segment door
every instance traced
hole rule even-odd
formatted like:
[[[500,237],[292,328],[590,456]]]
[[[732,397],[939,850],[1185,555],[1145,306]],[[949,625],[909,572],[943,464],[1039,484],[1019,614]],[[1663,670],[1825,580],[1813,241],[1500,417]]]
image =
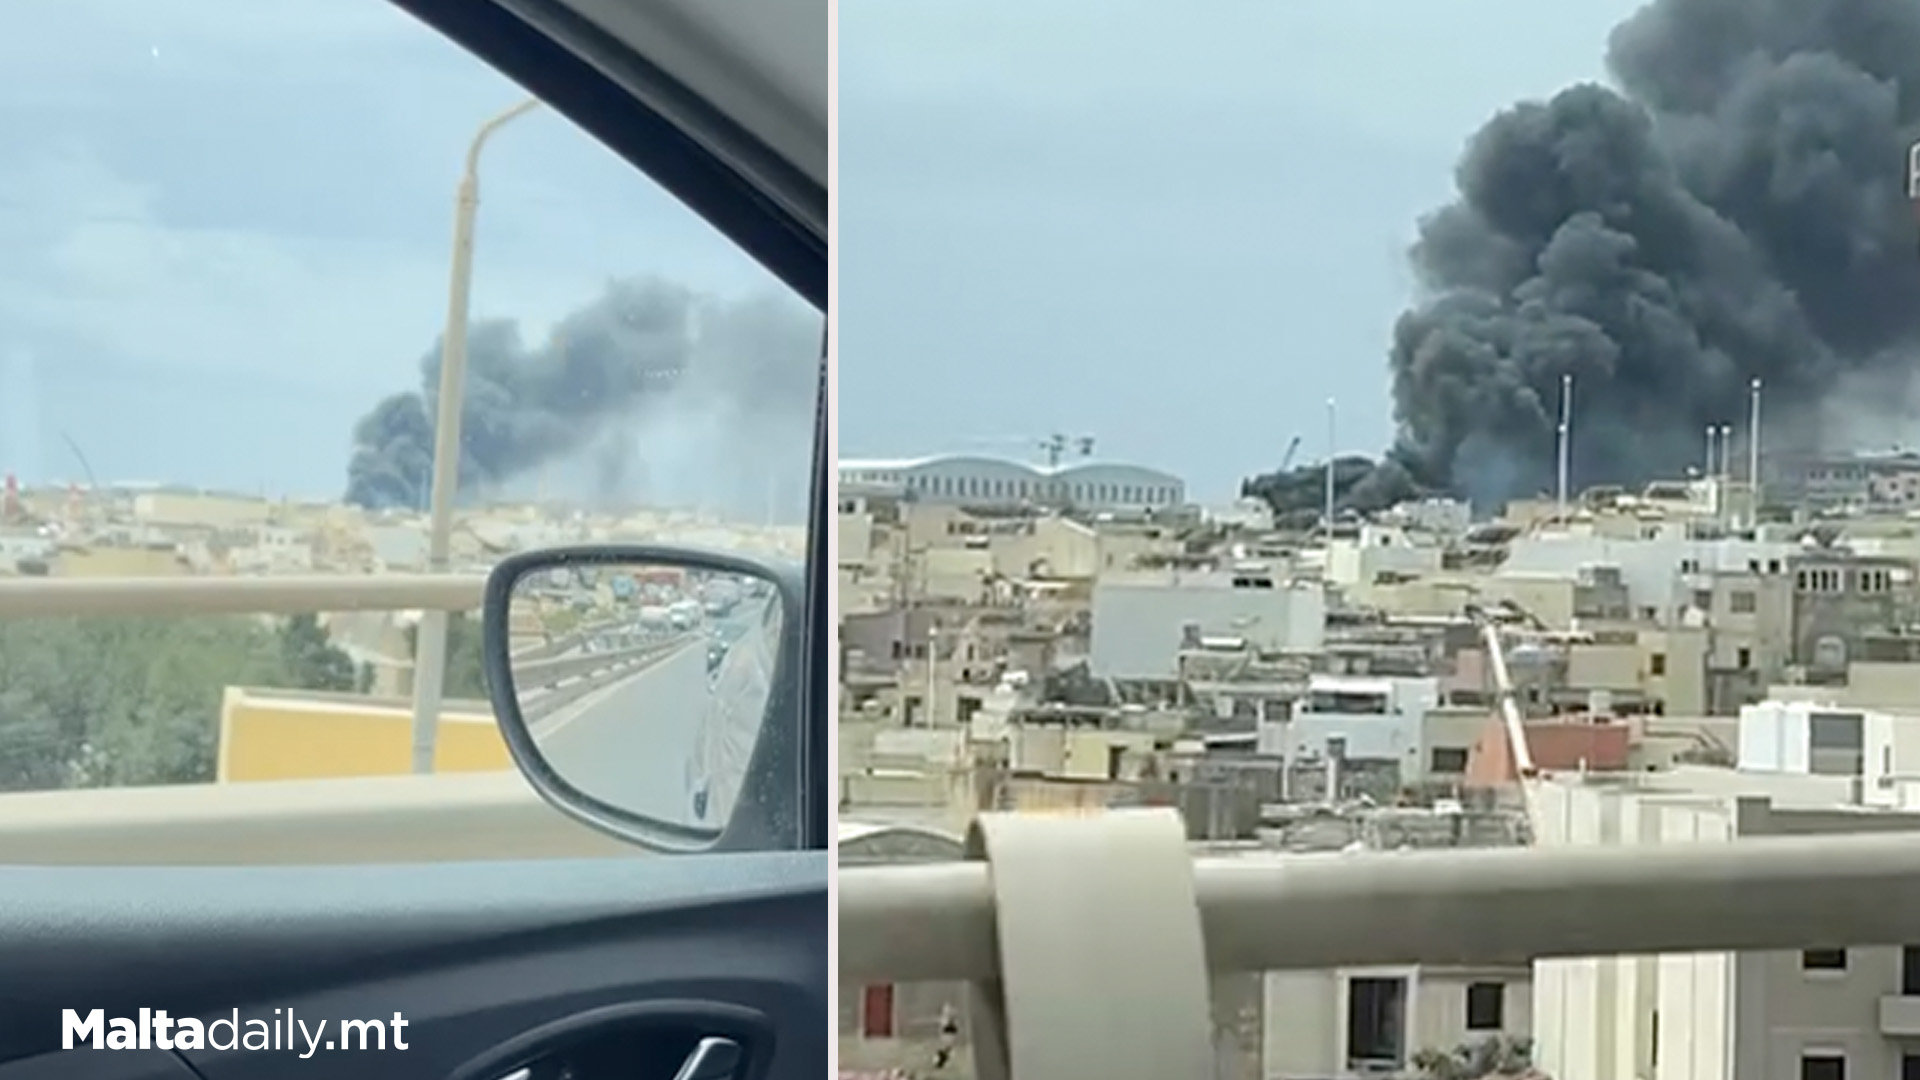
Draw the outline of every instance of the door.
[[[87,573],[97,602],[83,618],[31,616],[0,580],[0,1080],[241,1080],[320,1075],[427,1080],[819,1077],[828,1058],[828,876],[824,685],[811,670],[802,714],[770,718],[759,793],[714,853],[668,857],[622,849],[528,798],[490,740],[471,618],[449,618],[439,722],[423,752],[443,776],[414,777],[408,674],[428,651],[405,618],[341,599],[348,615],[202,602],[227,577],[299,579],[324,608],[333,583],[405,590],[409,569],[471,574],[505,551],[566,541],[569,522],[703,519],[808,562],[810,661],[824,671],[824,404],[826,3],[765,0],[739,18],[694,2],[383,0],[26,0],[4,48],[17,139],[0,159],[12,276],[39,284],[9,300],[8,414],[41,430],[20,452],[19,513],[78,543],[46,547],[46,580]],[[441,328],[459,326],[468,360],[451,538],[441,555],[427,527],[440,358],[455,347]],[[188,580],[180,611],[129,599],[128,578]],[[161,487],[115,488],[118,478],[144,473]]]

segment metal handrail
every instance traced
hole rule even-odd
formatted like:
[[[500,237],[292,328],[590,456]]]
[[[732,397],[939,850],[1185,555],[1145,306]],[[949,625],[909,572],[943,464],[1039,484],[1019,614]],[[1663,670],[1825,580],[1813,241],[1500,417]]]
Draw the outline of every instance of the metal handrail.
[[[612,619],[581,627],[551,641],[525,647],[514,654],[515,662],[533,661],[549,659],[573,650],[594,637],[619,628],[625,624],[624,620]]]
[[[1910,833],[1750,838],[1732,842],[1197,859],[1193,868],[1209,965],[1216,973],[1412,963],[1502,965],[1549,958],[1802,948],[1814,943],[1865,944],[1920,940],[1920,845]],[[839,973],[845,982],[984,980],[998,978],[993,891],[986,863],[956,862],[840,870]]]
[[[72,616],[115,616],[122,617],[233,614],[298,614],[320,612],[423,610],[460,611],[480,608],[486,578],[482,575],[391,574],[370,575],[315,575],[252,577],[224,576],[186,577],[60,578],[25,577],[0,580],[0,619]]]
[[[0,865],[134,866],[151,865],[203,866],[394,863],[472,859],[555,858],[636,855],[641,850],[577,823],[545,803],[516,771],[339,779],[267,781],[0,794]]]

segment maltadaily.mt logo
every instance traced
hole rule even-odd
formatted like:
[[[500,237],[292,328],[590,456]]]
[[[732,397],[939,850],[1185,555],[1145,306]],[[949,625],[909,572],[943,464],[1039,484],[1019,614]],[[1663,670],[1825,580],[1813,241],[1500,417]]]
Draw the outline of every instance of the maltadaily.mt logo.
[[[308,1021],[296,1017],[292,1008],[273,1010],[272,1018],[241,1018],[237,1007],[229,1017],[205,1022],[195,1017],[172,1017],[163,1009],[141,1008],[137,1017],[108,1017],[97,1007],[82,1016],[77,1009],[63,1009],[63,1048],[70,1050],[82,1045],[97,1049],[136,1049],[295,1050],[305,1058],[320,1050],[408,1049],[405,1032],[408,1021],[396,1011],[391,1020],[341,1020],[330,1038],[329,1020]]]

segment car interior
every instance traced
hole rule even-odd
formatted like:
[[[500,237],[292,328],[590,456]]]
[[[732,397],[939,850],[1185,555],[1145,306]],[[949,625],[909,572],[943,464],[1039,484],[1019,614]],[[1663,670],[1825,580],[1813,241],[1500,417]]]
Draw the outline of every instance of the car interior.
[[[784,759],[783,790],[745,805],[726,833],[759,838],[688,856],[336,866],[118,867],[0,865],[0,1080],[240,1080],[350,1074],[358,1080],[752,1080],[819,1076],[828,1059],[829,950],[828,619],[828,398],[820,394],[797,664],[781,668],[783,713],[769,719],[763,754]],[[698,0],[393,0],[525,88],[660,184],[824,314],[827,301],[826,3],[822,0],[757,1],[749,15]],[[220,1044],[253,1019],[268,1049],[168,1046],[160,1013],[197,1019]],[[129,1019],[132,1040],[117,1054],[62,1050],[65,1009],[106,1028]],[[341,1020],[403,1017],[349,1049]],[[322,1020],[324,1037],[344,1040],[331,1054],[305,1055],[300,1042]]]

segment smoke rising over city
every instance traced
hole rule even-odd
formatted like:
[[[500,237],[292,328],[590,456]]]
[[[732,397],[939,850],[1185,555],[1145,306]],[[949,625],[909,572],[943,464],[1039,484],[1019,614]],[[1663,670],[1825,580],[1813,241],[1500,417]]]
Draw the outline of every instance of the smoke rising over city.
[[[476,320],[469,330],[467,375],[462,414],[461,493],[503,497],[543,493],[608,505],[696,506],[745,520],[794,519],[804,497],[818,374],[819,318],[780,297],[723,302],[653,278],[614,281],[597,300],[562,319],[546,342],[531,345],[512,320]],[[420,360],[420,386],[383,399],[355,427],[346,499],[371,508],[424,508],[429,500],[440,351],[437,341]]]
[[[1750,380],[1764,380],[1764,445],[1837,446],[1890,430],[1917,433],[1915,372],[1920,371],[1920,250],[1904,187],[1906,149],[1920,133],[1920,5],[1910,0],[1656,0],[1613,30],[1605,57],[1617,89],[1585,84],[1501,112],[1471,138],[1456,168],[1457,199],[1423,221],[1411,256],[1422,297],[1393,327],[1390,361],[1398,436],[1388,455],[1395,483],[1452,490],[1484,502],[1552,489],[1561,376],[1574,376],[1573,484],[1634,484],[1701,464],[1708,424],[1734,424],[1737,459],[1744,461]]]

